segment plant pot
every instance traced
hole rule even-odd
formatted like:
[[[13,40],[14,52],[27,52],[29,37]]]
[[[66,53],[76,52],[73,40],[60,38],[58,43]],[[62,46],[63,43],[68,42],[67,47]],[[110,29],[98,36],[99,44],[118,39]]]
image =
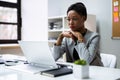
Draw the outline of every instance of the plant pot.
[[[89,65],[78,65],[74,64],[73,67],[73,74],[76,79],[85,79],[89,78]]]

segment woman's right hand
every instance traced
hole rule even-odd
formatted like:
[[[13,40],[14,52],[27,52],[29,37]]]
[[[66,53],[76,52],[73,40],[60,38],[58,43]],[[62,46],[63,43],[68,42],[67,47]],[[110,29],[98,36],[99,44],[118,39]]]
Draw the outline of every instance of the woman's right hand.
[[[71,31],[64,31],[66,32],[62,32],[63,37],[71,38],[74,42],[76,38]]]
[[[57,39],[56,45],[58,46],[61,45],[62,41],[64,37],[71,38],[72,38],[72,34],[73,35],[70,31],[64,31],[66,32],[62,32]]]
[[[71,31],[64,31],[66,32],[62,32],[59,36],[56,43],[57,46],[61,45],[62,41],[64,37],[69,38],[71,38],[74,42],[76,38]]]
[[[72,38],[72,33],[70,31],[67,31],[60,33],[64,36],[62,37]]]

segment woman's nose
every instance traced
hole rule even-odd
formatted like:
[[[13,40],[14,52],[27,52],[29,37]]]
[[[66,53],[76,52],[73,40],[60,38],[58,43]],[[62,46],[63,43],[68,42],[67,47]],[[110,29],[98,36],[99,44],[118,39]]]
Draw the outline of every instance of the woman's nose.
[[[69,25],[73,25],[73,20],[72,19],[69,21]]]

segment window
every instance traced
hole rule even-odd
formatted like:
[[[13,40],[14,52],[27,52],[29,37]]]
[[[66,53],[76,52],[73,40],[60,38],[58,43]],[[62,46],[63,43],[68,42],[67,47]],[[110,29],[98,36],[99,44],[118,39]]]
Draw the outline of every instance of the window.
[[[18,40],[21,40],[21,0],[0,0],[0,44],[2,43],[6,44],[4,43],[17,43]]]

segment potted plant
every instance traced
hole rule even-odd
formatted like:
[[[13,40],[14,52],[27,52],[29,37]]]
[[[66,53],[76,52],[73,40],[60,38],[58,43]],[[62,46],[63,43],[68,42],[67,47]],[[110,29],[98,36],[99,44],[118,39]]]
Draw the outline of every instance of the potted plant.
[[[79,60],[81,59],[77,60],[74,62],[73,69],[73,74],[76,79],[82,79],[89,78],[89,66],[85,60]]]

